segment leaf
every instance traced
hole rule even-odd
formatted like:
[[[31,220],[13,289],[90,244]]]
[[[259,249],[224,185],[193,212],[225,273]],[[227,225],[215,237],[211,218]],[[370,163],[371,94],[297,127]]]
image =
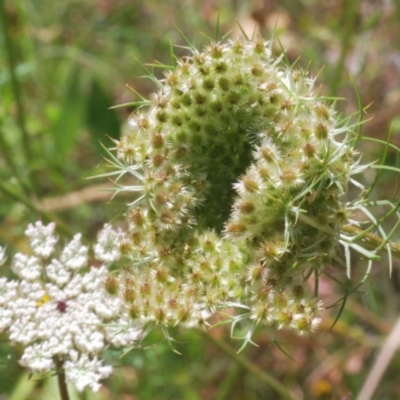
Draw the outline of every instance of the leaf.
[[[83,119],[83,114],[85,102],[85,97],[81,91],[81,80],[80,71],[78,68],[74,68],[71,72],[66,84],[64,94],[64,98],[61,105],[61,109],[57,119],[52,129],[54,133],[54,144],[55,152],[54,156],[57,162],[62,161],[72,149],[75,143],[78,132],[82,125]]]
[[[93,145],[97,152],[104,155],[105,153],[101,143],[108,143],[109,139],[108,138],[118,139],[120,137],[121,129],[121,125],[116,111],[110,108],[114,102],[110,95],[104,90],[98,81],[94,78],[91,83],[86,113],[86,124],[92,140]]]

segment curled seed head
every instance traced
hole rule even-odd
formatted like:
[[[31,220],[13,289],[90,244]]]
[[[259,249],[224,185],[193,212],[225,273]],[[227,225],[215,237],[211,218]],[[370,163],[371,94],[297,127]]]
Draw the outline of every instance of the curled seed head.
[[[335,134],[346,130],[331,107],[312,92],[312,81],[305,72],[284,65],[271,55],[269,43],[258,37],[255,41],[243,40],[212,44],[177,63],[174,71],[167,73],[159,91],[149,102],[149,108],[131,119],[130,130],[118,143],[118,155],[137,181],[132,188],[137,192],[143,186],[143,193],[133,199],[130,210],[126,213],[130,230],[123,253],[131,253],[132,269],[139,272],[136,282],[120,290],[117,281],[107,278],[107,291],[120,294],[128,305],[132,317],[165,325],[181,323],[188,327],[206,327],[210,313],[236,302],[249,310],[250,319],[279,328],[290,328],[300,333],[310,331],[315,325],[319,307],[308,307],[309,290],[303,282],[308,270],[329,263],[339,242],[341,228],[349,219],[345,198],[348,183],[355,162],[351,129],[338,141]]]

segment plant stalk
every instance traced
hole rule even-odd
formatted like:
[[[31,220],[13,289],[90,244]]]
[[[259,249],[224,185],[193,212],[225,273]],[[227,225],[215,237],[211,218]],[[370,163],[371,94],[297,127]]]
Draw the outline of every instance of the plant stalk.
[[[342,6],[343,8],[342,18],[343,26],[341,45],[341,50],[338,62],[332,76],[331,80],[330,91],[330,95],[333,97],[337,96],[337,94],[341,80],[341,76],[343,72],[345,64],[345,60],[351,45],[351,39],[354,35],[352,33],[355,25],[357,14],[359,0],[351,0],[347,2],[344,2]]]
[[[8,66],[13,94],[15,99],[16,107],[16,115],[17,123],[21,132],[22,146],[25,156],[26,161],[29,165],[33,158],[29,137],[26,127],[25,113],[22,98],[22,91],[16,75],[16,61],[14,56],[13,45],[9,34],[8,23],[5,5],[5,0],[0,0],[0,25],[4,39],[7,56]],[[35,181],[33,174],[30,172],[31,185],[30,186],[31,189],[35,187],[34,183]]]
[[[371,233],[364,233],[362,239],[361,239],[364,246],[371,250],[374,250],[381,246],[384,242],[384,239],[378,236]],[[360,234],[363,230],[355,226],[351,225],[342,225],[342,231],[355,235]],[[400,245],[396,243],[388,241],[388,246],[389,244],[392,255],[400,260]]]
[[[60,396],[61,400],[70,400],[67,387],[65,378],[65,374],[63,370],[63,361],[62,361],[58,358],[56,359],[57,375],[58,383]]]
[[[379,249],[384,245],[389,245],[392,255],[399,259],[400,259],[400,244],[395,243],[390,241],[386,243],[383,238],[373,234],[369,232],[365,232],[360,228],[353,225],[346,224],[342,226],[341,231],[351,234],[355,236],[361,233],[363,233],[361,238],[359,240],[363,245],[370,250],[374,250]],[[317,229],[321,230],[320,231],[331,235],[335,235],[335,231],[323,225],[319,224],[318,220],[316,220],[304,214],[300,213],[296,215],[298,219]]]
[[[36,204],[26,197],[21,193],[17,192],[9,185],[3,184],[5,183],[0,182],[0,192],[22,203],[29,209],[34,212],[39,214],[43,219],[50,222],[52,221],[56,223],[58,230],[68,237],[72,237],[74,234],[73,230],[70,227],[57,217],[57,215],[53,214],[41,209]]]
[[[373,396],[385,371],[400,345],[400,317],[394,326],[392,331],[386,340],[381,349],[367,377],[364,382],[363,386],[356,400],[370,400]]]
[[[0,123],[0,149],[7,164],[11,172],[17,180],[27,196],[33,191],[24,180],[19,172],[14,160],[11,149],[5,139],[3,131],[1,129],[1,120]]]
[[[207,332],[202,332],[201,334],[204,339],[210,342],[217,347],[223,352],[230,358],[235,361],[248,371],[257,377],[272,388],[283,397],[280,398],[287,400],[301,400],[298,396],[289,391],[286,386],[281,383],[276,379],[268,374],[263,370],[256,365],[252,363],[243,356],[237,353],[236,351],[223,341],[218,339],[209,333]]]

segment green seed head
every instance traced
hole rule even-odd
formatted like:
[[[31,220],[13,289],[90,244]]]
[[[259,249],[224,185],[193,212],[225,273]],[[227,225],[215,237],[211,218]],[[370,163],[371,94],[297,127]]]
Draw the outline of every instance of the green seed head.
[[[313,81],[302,71],[285,66],[272,56],[267,41],[242,40],[213,44],[181,62],[159,84],[161,89],[150,101],[147,110],[131,117],[131,131],[118,143],[118,157],[141,183],[141,200],[134,201],[127,214],[132,240],[132,273],[141,283],[136,296],[126,291],[127,302],[145,296],[148,303],[131,306],[132,310],[144,309],[142,318],[165,324],[183,322],[188,326],[204,327],[209,314],[234,302],[243,304],[253,319],[280,328],[290,328],[302,333],[315,327],[320,303],[310,312],[294,305],[310,301],[303,279],[311,267],[322,267],[333,256],[342,224],[346,222],[345,197],[350,174],[354,163],[349,131],[336,117],[333,108],[312,93]],[[173,298],[174,307],[162,308],[155,296],[155,287],[162,285],[165,298]],[[338,134],[348,132],[345,138],[339,139]]]

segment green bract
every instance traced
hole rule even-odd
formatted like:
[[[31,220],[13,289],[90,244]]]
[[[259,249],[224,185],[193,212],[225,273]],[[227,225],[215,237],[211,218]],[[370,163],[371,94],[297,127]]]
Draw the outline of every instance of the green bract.
[[[351,128],[339,120],[333,108],[312,92],[313,82],[304,71],[284,65],[280,58],[272,57],[268,41],[239,40],[209,45],[202,53],[195,50],[157,83],[159,90],[147,104],[146,110],[135,113],[130,120],[130,130],[117,144],[120,173],[130,173],[141,183],[135,186],[121,186],[119,190],[140,191],[140,197],[132,203],[126,215],[130,230],[120,247],[129,261],[124,283],[119,290],[131,307],[133,317],[167,326],[181,323],[189,327],[206,325],[210,315],[231,305],[245,313],[235,317],[235,321],[246,318],[274,327],[293,329],[299,333],[310,332],[317,324],[321,304],[308,290],[306,281],[313,271],[318,271],[331,261],[338,243],[342,225],[348,220],[348,212],[344,203],[349,179],[355,165],[353,145],[355,136]]]

